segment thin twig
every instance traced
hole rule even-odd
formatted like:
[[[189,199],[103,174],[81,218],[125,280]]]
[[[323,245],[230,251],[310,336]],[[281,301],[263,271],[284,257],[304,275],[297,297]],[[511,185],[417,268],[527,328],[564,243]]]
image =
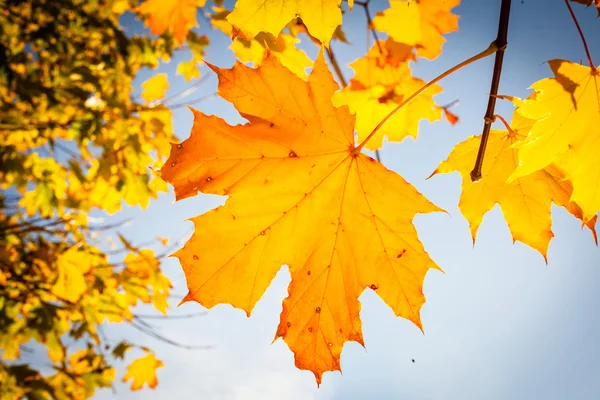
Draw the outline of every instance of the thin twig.
[[[203,312],[185,314],[175,315],[162,315],[140,314],[134,314],[134,317],[141,319],[155,319],[162,320],[183,319],[196,318],[194,317],[205,316],[209,314],[203,311]]]
[[[482,176],[481,172],[486,148],[493,119],[498,90],[501,74],[504,51],[507,45],[507,38],[511,1],[512,0],[502,0],[499,21],[497,37],[495,41],[498,48],[496,53],[491,85],[487,109],[484,118],[484,125],[477,157],[475,165],[470,174],[472,182],[480,180]]]
[[[150,330],[135,322],[137,320],[133,320],[129,322],[131,326],[140,331],[158,340],[171,345],[177,347],[190,350],[193,349],[202,349],[207,350],[215,347],[212,345],[187,345],[176,342],[164,336],[163,336],[152,330]]]
[[[348,84],[342,72],[338,62],[333,51],[330,45],[330,47],[326,49],[328,56],[328,57],[341,84],[343,88],[347,87],[349,85]]]
[[[359,154],[362,149],[391,117],[397,112],[425,91],[436,83],[460,69],[476,61],[484,58],[498,51],[498,47],[495,40],[485,50],[447,70],[428,82],[403,101],[382,120],[373,130],[353,151],[354,154]]]
[[[383,52],[379,38],[376,30],[374,29],[373,24],[373,20],[371,16],[370,11],[368,7],[370,2],[370,0],[365,1],[364,3],[360,2],[355,2],[356,5],[362,6],[365,13],[365,16],[367,20],[367,26],[368,30],[373,36],[375,42],[379,50],[379,54],[383,54]]]
[[[580,36],[583,43],[588,60],[589,64],[592,69],[595,69],[586,40],[581,28],[576,17],[568,0],[565,0],[565,3],[567,6],[571,16],[575,24]]]

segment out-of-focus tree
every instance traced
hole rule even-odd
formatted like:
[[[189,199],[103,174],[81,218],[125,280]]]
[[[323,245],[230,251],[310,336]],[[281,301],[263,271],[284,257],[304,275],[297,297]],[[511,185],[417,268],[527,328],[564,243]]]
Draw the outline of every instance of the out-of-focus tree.
[[[90,212],[116,213],[125,205],[146,207],[149,201],[166,188],[166,184],[153,176],[151,167],[164,161],[174,140],[170,110],[159,101],[162,94],[155,82],[149,81],[140,100],[134,96],[133,82],[140,70],[157,67],[161,61],[169,61],[175,48],[186,42],[195,57],[180,68],[191,78],[198,77],[197,66],[207,39],[189,31],[196,21],[188,19],[183,27],[178,21],[163,21],[159,32],[151,0],[140,5],[137,0],[0,0],[0,255],[0,399],[81,399],[91,397],[97,388],[109,387],[116,378],[114,361],[125,357],[125,352],[136,344],[110,341],[101,332],[104,323],[127,323],[143,330],[148,326],[133,312],[136,305],[146,303],[165,315],[171,284],[160,268],[161,255],[143,246],[135,246],[121,234],[113,251],[108,249],[106,238],[118,227],[91,223]],[[131,363],[126,376],[133,379],[132,389],[156,385],[155,369],[163,365],[149,349],[139,346],[147,355]],[[127,34],[118,22],[125,12],[144,21],[157,36],[146,30],[140,34]],[[193,16],[203,1],[174,1],[189,4]],[[47,351],[47,355],[28,355],[31,349]],[[29,359],[45,360],[38,365]]]

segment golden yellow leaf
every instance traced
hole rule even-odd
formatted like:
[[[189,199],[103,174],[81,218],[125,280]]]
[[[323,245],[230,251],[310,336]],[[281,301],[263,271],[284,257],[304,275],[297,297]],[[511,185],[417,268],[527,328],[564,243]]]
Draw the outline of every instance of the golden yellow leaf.
[[[159,35],[169,30],[171,30],[175,39],[178,43],[183,44],[187,34],[191,28],[197,26],[197,21],[196,16],[197,8],[205,5],[206,0],[145,0],[137,9],[138,12],[148,16],[148,24],[153,34]]]
[[[145,81],[142,85],[143,90],[141,96],[145,102],[150,103],[154,101],[162,99],[165,95],[168,88],[168,82],[166,73],[162,73],[154,76]]]
[[[282,64],[303,79],[306,78],[305,68],[312,66],[312,62],[303,50],[298,49],[295,45],[301,41],[287,33],[281,32],[274,40],[274,36],[268,33],[260,32],[253,39],[249,40],[242,37],[238,37],[234,38],[230,48],[235,54],[236,58],[243,62],[251,62],[256,65],[260,65],[269,52],[279,59]],[[229,10],[216,8],[217,9],[211,20],[214,26],[228,35],[233,35],[233,27],[228,23],[226,19],[229,14]]]
[[[164,364],[156,358],[154,354],[150,353],[135,360],[127,367],[127,371],[122,380],[126,382],[132,378],[131,390],[139,390],[146,384],[152,389],[156,387],[158,383],[156,372],[157,369],[164,367]]]
[[[363,342],[358,296],[367,288],[371,288],[399,315],[421,327],[420,310],[425,300],[422,290],[424,277],[430,268],[438,268],[423,249],[412,222],[416,214],[441,211],[401,177],[373,159],[358,152],[354,140],[354,118],[346,107],[335,108],[330,99],[338,87],[327,67],[321,51],[307,82],[303,81],[281,65],[274,56],[268,56],[259,68],[252,69],[238,62],[230,71],[211,66],[219,76],[219,94],[232,103],[250,123],[242,126],[231,126],[221,119],[194,111],[195,120],[190,138],[172,148],[171,155],[162,169],[162,177],[173,185],[178,200],[195,195],[199,192],[229,196],[225,205],[194,218],[195,233],[182,249],[176,252],[185,273],[189,292],[183,301],[196,301],[209,308],[224,302],[250,313],[282,265],[287,264],[292,278],[276,335],[283,338],[294,353],[297,367],[311,370],[319,383],[324,371],[340,370],[340,355],[345,341]]]
[[[440,55],[445,41],[444,34],[458,30],[458,16],[452,14],[451,9],[460,4],[460,0],[390,0],[390,7],[382,12],[378,12],[373,21],[375,29],[385,32],[395,41],[415,47],[418,56],[432,60]]]
[[[581,206],[584,222],[592,219],[600,210],[600,151],[600,68],[595,69],[563,60],[550,60],[549,64],[555,76],[536,82],[532,87],[535,91],[535,95],[523,101],[519,108],[524,117],[536,120],[529,135],[519,143],[519,160],[518,167],[511,176],[511,180],[522,177],[544,168],[559,159],[569,179],[573,185],[571,200]]]
[[[473,136],[456,146],[446,161],[442,162],[432,175],[457,171],[462,175],[462,190],[459,206],[462,213],[469,222],[473,242],[485,214],[499,204],[512,235],[514,241],[518,240],[537,250],[546,258],[550,240],[554,236],[551,229],[551,202],[564,207],[579,218],[576,205],[569,202],[573,186],[566,180],[558,167],[553,166],[507,183],[507,179],[517,167],[518,151],[512,145],[525,138],[535,121],[524,118],[517,111],[513,116],[511,131],[501,130],[491,130],[482,171],[482,179],[474,184],[470,177],[470,172],[473,168],[480,144],[481,136]],[[594,224],[588,225],[595,237]]]
[[[239,30],[238,34],[248,40],[252,39],[260,32],[265,32],[277,37],[283,28],[296,17],[300,17],[308,28],[310,34],[325,44],[327,44],[338,26],[342,24],[342,17],[340,5],[341,0],[263,0],[259,1],[251,0],[238,0],[235,5],[234,10],[227,16],[227,21]]]
[[[183,75],[187,82],[192,79],[196,79],[200,77],[200,71],[198,67],[198,63],[195,58],[190,59],[192,60],[187,61],[183,61],[178,64],[177,70],[177,74]]]
[[[58,270],[58,278],[52,288],[52,292],[55,296],[73,303],[77,302],[87,290],[87,285],[84,275],[94,266],[99,264],[101,260],[100,257],[84,251],[79,251],[74,247],[72,247],[60,255],[56,262]]]
[[[355,76],[348,87],[334,94],[333,101],[336,106],[347,105],[356,116],[356,130],[360,141],[366,138],[380,121],[399,105],[402,100],[411,95],[425,84],[423,80],[412,76],[408,61],[414,59],[411,48],[389,40],[376,43],[369,51],[366,56],[357,60],[350,65],[355,71]],[[419,122],[423,119],[433,122],[441,118],[442,110],[433,100],[433,96],[443,91],[439,85],[434,85],[393,115],[366,146],[369,150],[375,150],[383,146],[383,139],[387,136],[389,141],[402,141],[406,136],[417,137]]]

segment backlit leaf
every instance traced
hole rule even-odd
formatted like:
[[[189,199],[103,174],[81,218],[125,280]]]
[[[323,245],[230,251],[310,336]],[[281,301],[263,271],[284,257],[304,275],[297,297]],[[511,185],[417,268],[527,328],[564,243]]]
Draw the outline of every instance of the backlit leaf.
[[[549,64],[555,76],[536,82],[532,87],[535,92],[531,98],[524,100],[520,106],[520,111],[524,117],[536,120],[529,135],[517,145],[519,149],[519,158],[518,167],[511,176],[511,180],[528,175],[543,168],[560,159],[568,177],[574,186],[571,200],[581,206],[584,221],[588,221],[600,211],[600,162],[600,88],[600,67],[594,70],[589,67],[563,60],[550,60]]]
[[[181,44],[183,44],[188,33],[191,28],[197,26],[197,21],[196,16],[197,8],[205,5],[206,0],[145,0],[137,9],[138,12],[148,16],[148,24],[153,34],[159,35],[169,30],[173,33],[175,40]]]
[[[338,26],[342,24],[342,15],[340,6],[341,0],[265,0],[261,1],[249,0],[238,0],[234,9],[227,18],[228,22],[239,30],[239,35],[248,40],[253,39],[260,31],[265,32],[277,37],[283,28],[296,17],[300,17],[309,30],[310,34],[325,44],[327,44]]]
[[[333,98],[335,105],[347,105],[352,113],[356,113],[356,129],[360,141],[366,138],[380,121],[393,110],[407,97],[411,95],[425,84],[423,80],[412,76],[408,62],[414,59],[411,47],[388,40],[377,42],[369,51],[366,56],[357,60],[350,65],[355,71],[355,77],[351,80],[350,85],[335,94]],[[406,136],[417,137],[419,122],[423,119],[433,122],[441,118],[441,108],[433,101],[433,96],[441,92],[441,86],[434,85],[392,116],[367,145],[368,149],[375,150],[381,147],[386,136],[389,141],[402,141]]]
[[[444,34],[458,30],[458,16],[452,14],[451,10],[460,4],[460,0],[390,0],[390,7],[382,12],[378,12],[373,22],[375,28],[388,34],[394,41],[412,46],[416,48],[417,55],[432,60],[440,55],[445,41]]]
[[[151,388],[155,388],[158,383],[156,372],[157,369],[164,367],[164,364],[156,358],[154,354],[150,353],[143,357],[136,359],[127,367],[127,371],[122,380],[126,382],[131,379],[132,380],[131,387],[132,390],[139,390],[146,384]]]
[[[572,186],[565,178],[559,167],[552,165],[545,169],[507,183],[507,179],[517,167],[518,151],[512,145],[525,138],[535,121],[524,118],[516,111],[512,123],[511,131],[501,130],[492,130],[489,136],[481,180],[474,183],[470,177],[480,144],[481,136],[473,136],[456,146],[446,161],[442,162],[432,175],[457,171],[462,175],[462,191],[459,206],[462,213],[469,222],[473,242],[485,214],[499,204],[514,240],[520,241],[537,250],[546,258],[549,242],[554,235],[551,229],[551,210],[552,202],[567,209],[581,219],[581,214],[577,215],[577,204],[570,205]],[[588,225],[595,237],[595,219]]]
[[[354,118],[346,107],[335,108],[329,99],[337,88],[321,52],[307,81],[302,81],[269,55],[257,70],[237,62],[231,70],[212,67],[219,76],[219,94],[233,103],[250,124],[232,127],[221,119],[194,111],[195,119],[190,138],[172,148],[172,153],[162,170],[162,176],[173,185],[178,200],[203,192],[229,196],[224,205],[194,219],[195,233],[182,249],[176,252],[185,272],[189,292],[183,301],[196,301],[208,308],[224,302],[250,313],[282,265],[287,264],[292,278],[275,337],[282,337],[294,353],[297,367],[313,371],[319,383],[324,371],[340,370],[340,355],[345,341],[363,342],[359,297],[366,287],[374,290],[399,315],[421,327],[419,312],[425,300],[422,290],[423,281],[428,269],[438,268],[423,249],[412,222],[416,214],[441,211],[401,177],[371,158],[356,152],[353,132]]]
[[[145,81],[142,85],[143,90],[141,96],[147,103],[162,99],[165,95],[168,88],[168,84],[167,75],[163,73],[154,76]]]

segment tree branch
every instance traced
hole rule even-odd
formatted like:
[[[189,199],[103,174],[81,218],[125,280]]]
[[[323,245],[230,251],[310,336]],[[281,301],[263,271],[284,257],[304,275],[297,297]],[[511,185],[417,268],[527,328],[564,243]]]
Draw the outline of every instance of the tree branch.
[[[590,53],[585,37],[583,33],[576,17],[568,0],[565,0],[565,3],[567,6],[571,16],[575,24],[580,36],[583,43],[588,60],[589,64],[592,69],[595,69]]]
[[[501,74],[504,52],[507,45],[507,38],[511,1],[512,0],[502,0],[499,21],[497,37],[495,43],[498,49],[495,56],[495,61],[487,109],[484,118],[484,123],[479,150],[474,168],[470,173],[471,179],[474,183],[482,178],[481,172],[486,148],[493,119],[496,101]]]

